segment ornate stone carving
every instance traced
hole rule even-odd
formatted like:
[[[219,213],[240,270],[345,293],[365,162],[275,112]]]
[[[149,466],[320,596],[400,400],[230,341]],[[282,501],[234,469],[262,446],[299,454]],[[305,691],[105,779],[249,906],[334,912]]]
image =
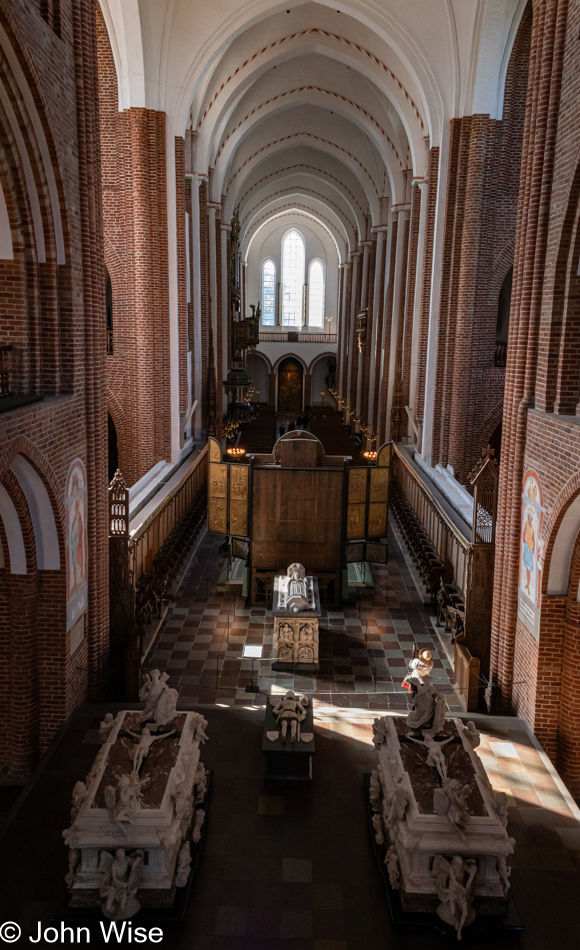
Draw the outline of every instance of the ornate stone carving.
[[[433,864],[433,872],[436,879],[437,891],[441,903],[437,910],[438,916],[457,930],[457,939],[461,940],[463,928],[472,923],[476,916],[476,912],[472,905],[475,876],[477,872],[477,862],[471,858],[463,858],[459,855],[452,856],[451,862],[441,855],[436,855]]]

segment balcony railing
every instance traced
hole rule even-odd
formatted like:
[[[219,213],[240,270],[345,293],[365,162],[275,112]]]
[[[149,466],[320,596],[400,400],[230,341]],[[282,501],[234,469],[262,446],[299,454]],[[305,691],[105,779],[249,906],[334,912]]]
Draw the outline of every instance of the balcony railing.
[[[465,596],[467,590],[471,547],[470,541],[459,529],[420,476],[410,464],[408,459],[396,447],[393,459],[393,476],[399,483],[416,517],[427,533],[442,564],[447,568],[451,565],[454,583]]]
[[[288,330],[271,332],[263,330],[260,330],[259,338],[260,342],[267,342],[271,343],[282,342],[314,343],[337,344],[337,333],[326,333],[304,332]]]
[[[207,444],[194,461],[179,483],[164,499],[151,515],[142,523],[129,540],[129,568],[134,588],[142,575],[151,573],[155,556],[192,503],[197,493],[207,481],[208,464],[207,460],[208,452]]]

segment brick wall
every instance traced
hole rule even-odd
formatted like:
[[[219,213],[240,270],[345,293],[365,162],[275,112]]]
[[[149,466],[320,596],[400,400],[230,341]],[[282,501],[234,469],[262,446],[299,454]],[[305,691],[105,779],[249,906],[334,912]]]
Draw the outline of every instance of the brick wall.
[[[111,47],[102,14],[97,11],[99,99],[101,118],[103,217],[106,263],[111,279],[113,295],[113,352],[107,358],[107,386],[112,396],[110,411],[115,422],[115,406],[120,406],[123,414],[123,440],[118,428],[119,466],[130,486],[160,460],[171,458],[169,313],[165,114],[142,108],[133,108],[119,113],[117,81]],[[181,264],[178,299],[180,331],[184,331],[185,311],[183,150],[176,145],[178,180],[177,197],[178,201],[177,232]],[[184,408],[186,334],[180,332],[180,405]]]
[[[499,295],[504,280],[513,260],[523,130],[531,33],[531,9],[528,5],[521,22],[507,71],[503,118],[499,122],[481,114],[452,120],[445,219],[436,370],[432,462],[452,466],[459,481],[465,483],[483,448],[484,420],[502,399],[502,373],[493,372]]]
[[[551,4],[533,3],[533,26],[514,266],[514,279],[506,377],[492,631],[492,673],[496,708],[519,711],[530,723],[578,795],[579,791],[580,753],[570,737],[579,727],[578,690],[563,667],[576,635],[576,601],[578,586],[578,551],[572,559],[568,596],[547,593],[551,560],[561,519],[580,489],[580,441],[576,420],[552,413],[557,404],[558,366],[569,357],[576,361],[575,344],[561,346],[574,243],[574,221],[577,215],[576,177],[580,155],[580,128],[577,105],[580,88],[580,52],[578,45],[580,2],[559,0]],[[544,555],[539,640],[535,640],[516,615],[520,549],[520,503],[523,473],[531,467],[538,471],[545,508],[541,538]]]
[[[95,6],[93,0],[61,0],[59,23],[42,18],[37,2],[23,0],[16,4],[0,1],[0,24],[23,69],[35,110],[4,55],[0,58],[1,79],[16,115],[23,145],[17,142],[7,114],[0,110],[0,174],[6,197],[15,252],[14,262],[0,261],[0,288],[5,304],[0,330],[0,343],[12,343],[15,353],[15,390],[45,395],[44,401],[0,414],[0,480],[15,505],[27,552],[26,574],[11,574],[7,534],[1,530],[6,565],[0,573],[0,665],[3,689],[2,708],[4,726],[0,736],[0,765],[15,774],[27,773],[77,702],[101,692],[108,648],[108,589],[106,527],[106,417],[104,371],[106,341],[96,74]],[[64,497],[68,468],[80,456],[87,472],[89,508],[88,529],[89,607],[85,642],[72,658],[66,626],[66,595]],[[37,544],[25,495],[10,467],[17,454],[25,457],[40,475],[50,499],[60,546],[60,570],[40,570],[37,561]],[[46,262],[32,223],[29,193],[24,174],[25,159],[33,166],[41,210]],[[54,175],[57,195],[55,211],[47,185],[47,173]],[[51,165],[47,171],[39,145],[41,134],[46,140]]]

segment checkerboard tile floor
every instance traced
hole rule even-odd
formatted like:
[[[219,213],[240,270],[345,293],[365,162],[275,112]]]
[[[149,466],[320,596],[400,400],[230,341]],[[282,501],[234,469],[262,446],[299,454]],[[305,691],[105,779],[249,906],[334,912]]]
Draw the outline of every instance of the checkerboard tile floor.
[[[263,659],[254,665],[261,693],[270,693],[273,686],[313,693],[315,704],[324,706],[403,710],[408,706],[407,692],[400,687],[414,646],[431,649],[434,657],[433,679],[446,694],[451,711],[460,708],[449,677],[450,665],[429,620],[429,611],[421,603],[396,539],[391,537],[389,565],[373,567],[375,588],[365,590],[356,606],[323,612],[320,622],[320,671],[314,674],[272,672],[271,665],[274,620],[271,611],[259,606],[246,607],[244,601],[230,592],[219,592],[216,587],[225,559],[218,553],[223,538],[209,535],[204,538],[176,599],[170,604],[166,618],[147,661],[147,668],[164,668],[169,672],[171,685],[179,687],[181,696],[194,702],[230,705],[248,705],[248,695],[245,690],[251,679],[251,661],[241,659],[243,644],[263,644]]]

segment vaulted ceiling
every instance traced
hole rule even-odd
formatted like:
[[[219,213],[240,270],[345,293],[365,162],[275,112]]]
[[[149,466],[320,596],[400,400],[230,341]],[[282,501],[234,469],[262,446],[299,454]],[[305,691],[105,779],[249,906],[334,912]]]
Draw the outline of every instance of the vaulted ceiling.
[[[143,106],[167,112],[169,135],[182,136],[188,129],[196,133],[195,171],[209,175],[212,201],[221,202],[226,221],[238,206],[245,248],[259,224],[291,207],[304,209],[324,223],[345,255],[367,237],[369,227],[386,223],[389,208],[407,202],[411,182],[425,175],[427,150],[434,145],[445,149],[449,119],[478,112],[501,118],[504,80],[512,44],[526,0],[433,0],[427,5],[421,0],[354,0],[348,4],[287,1],[284,6],[263,0],[240,3],[236,0],[101,0],[119,76],[119,107]]]

